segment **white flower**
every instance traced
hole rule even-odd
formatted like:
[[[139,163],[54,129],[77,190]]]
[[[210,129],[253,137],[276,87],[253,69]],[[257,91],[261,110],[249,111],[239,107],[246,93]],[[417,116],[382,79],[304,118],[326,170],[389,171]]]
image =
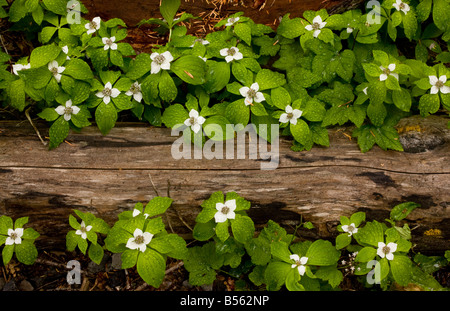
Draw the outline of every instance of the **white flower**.
[[[151,74],[155,74],[159,72],[161,69],[165,70],[169,70],[171,65],[170,66],[170,62],[174,59],[172,55],[169,51],[167,51],[160,54],[156,52],[152,53],[150,57],[152,61],[151,66]]]
[[[118,44],[114,43],[115,39],[115,36],[114,36],[110,38],[103,37],[102,40],[103,45],[104,43],[104,50],[110,49],[113,50],[117,50],[117,45]]]
[[[66,57],[67,60],[70,60],[70,57],[66,54],[68,54],[69,50],[67,45],[65,46],[64,46],[61,48],[63,52],[67,55]]]
[[[280,119],[279,117],[279,122],[283,123],[287,123],[289,122],[294,125],[298,124],[297,123],[297,119],[300,118],[303,112],[302,111],[298,109],[294,109],[289,105],[287,105],[285,109],[285,113],[281,114]]]
[[[197,56],[205,62],[207,61],[207,58],[205,57]]]
[[[347,27],[346,30],[347,33],[352,33],[354,30],[355,29],[351,27]]]
[[[100,28],[101,18],[99,17],[94,17],[91,22],[85,24],[85,28],[87,29],[87,34],[90,34],[95,32]]]
[[[128,239],[126,246],[127,248],[132,249],[138,249],[142,252],[146,252],[145,251],[147,247],[147,244],[149,244],[153,237],[153,234],[152,234],[148,232],[144,232],[140,229],[135,229],[135,230],[133,234],[134,237]]]
[[[240,94],[244,97],[245,97],[245,106],[252,105],[253,101],[259,103],[265,100],[264,95],[260,92],[258,92],[259,88],[259,84],[255,82],[255,83],[252,84],[250,88],[248,87],[243,87],[239,89]]]
[[[320,29],[324,28],[327,23],[322,21],[322,18],[318,15],[313,19],[313,23],[310,25],[305,26],[305,29],[309,31],[314,31],[313,35],[316,39],[317,38],[321,31]]]
[[[71,118],[72,113],[73,114],[77,115],[80,110],[80,108],[76,106],[72,106],[72,102],[70,99],[66,101],[65,106],[61,105],[54,109],[60,115],[64,115],[64,119],[68,122]]]
[[[64,72],[65,68],[66,67],[58,66],[58,62],[55,60],[49,63],[48,62],[48,66],[49,72],[50,70],[58,83],[59,83],[61,79],[61,73]]]
[[[205,118],[199,115],[198,111],[191,109],[191,110],[189,113],[189,118],[184,121],[184,123],[186,126],[190,126],[192,130],[196,133],[200,130],[201,126],[205,121]]]
[[[362,90],[365,95],[368,95],[367,91],[368,89],[368,87],[366,87]]]
[[[446,94],[450,93],[450,87],[443,85],[447,82],[447,78],[446,75],[443,75],[438,78],[436,77],[438,76],[429,76],[429,81],[432,86],[430,92],[430,94],[436,94],[440,91],[441,93]]]
[[[141,83],[140,85],[137,81],[133,83],[130,88],[125,94],[128,96],[133,96],[134,100],[138,101],[136,102],[141,102],[142,98],[143,98],[141,90]]]
[[[201,45],[208,45],[210,42],[209,41],[202,38],[198,38],[196,39],[195,39],[193,43],[190,47],[194,47],[195,43],[199,42],[203,44]]]
[[[21,244],[22,240],[23,233],[24,229],[22,228],[17,228],[14,230],[9,228],[7,232],[8,236],[5,241],[5,245]]]
[[[74,232],[78,235],[82,235],[80,236],[84,239],[88,238],[87,237],[87,232],[91,230],[92,228],[92,226],[91,225],[87,226],[85,224],[82,220],[80,229],[76,230],[76,232]]]
[[[394,259],[394,255],[392,254],[396,251],[397,247],[397,244],[392,242],[391,242],[386,245],[386,244],[382,242],[378,242],[378,244],[377,255],[381,257],[382,258],[386,257],[388,260],[392,260]]]
[[[306,270],[305,264],[307,263],[308,259],[307,257],[301,257],[301,258],[296,254],[292,254],[291,256],[290,254],[290,259],[295,261],[295,263],[291,265],[291,268],[297,268],[300,275],[303,276]]]
[[[235,60],[239,60],[243,58],[243,54],[241,53],[237,47],[233,47],[229,48],[225,48],[220,50],[220,55],[225,57],[225,59],[227,63],[232,61]]]
[[[397,11],[403,11],[404,14],[407,14],[410,10],[410,9],[409,5],[405,3],[400,0],[396,0],[396,3],[393,4],[393,7],[395,7]]]
[[[236,199],[231,199],[233,200],[229,200],[224,203],[216,203],[216,209],[217,211],[214,216],[216,223],[220,223],[224,222],[228,219],[235,219],[235,214],[234,210],[236,209]]]
[[[237,22],[238,20],[239,22],[239,17],[232,17],[227,19],[227,24],[226,22],[225,26],[231,26]]]
[[[348,236],[352,236],[351,235],[358,232],[358,230],[355,225],[356,224],[352,223],[349,225],[344,225],[341,227],[344,232],[348,232],[349,233]]]
[[[134,209],[132,215],[134,217],[139,216],[137,215],[141,214],[141,211],[137,209]],[[145,213],[144,214],[145,219],[146,219],[148,218],[149,214]]]
[[[111,97],[115,98],[116,97],[120,94],[120,91],[116,88],[112,88],[112,84],[109,82],[108,81],[105,85],[103,90],[96,93],[96,96],[100,98],[103,98],[103,102],[106,104],[109,104]]]
[[[395,77],[398,81],[399,77],[398,74],[393,72],[395,70],[396,66],[396,65],[392,63],[391,65],[390,63],[387,69],[382,66],[378,67],[384,72],[379,76],[380,81],[383,81],[387,79],[389,75],[391,75]]]
[[[18,75],[18,71],[25,69],[29,69],[31,66],[29,62],[27,65],[17,64],[12,65],[13,73],[16,75]]]

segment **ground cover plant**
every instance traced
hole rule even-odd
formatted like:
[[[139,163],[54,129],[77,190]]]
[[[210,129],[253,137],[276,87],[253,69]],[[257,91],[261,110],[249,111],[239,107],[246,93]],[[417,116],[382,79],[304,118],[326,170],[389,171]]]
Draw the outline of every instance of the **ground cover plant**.
[[[148,204],[137,203],[132,210],[122,212],[111,228],[101,219],[88,212],[74,211],[81,221],[70,215],[68,221],[73,229],[66,234],[66,246],[68,251],[78,250],[99,265],[106,252],[120,254],[122,269],[135,269],[140,278],[148,285],[157,288],[163,283],[168,258],[181,262],[188,274],[187,278],[191,286],[203,286],[213,284],[219,274],[225,274],[235,279],[235,288],[243,290],[287,290],[291,291],[306,290],[338,290],[346,275],[356,277],[362,288],[374,290],[390,290],[399,286],[414,286],[425,291],[448,290],[433,277],[433,273],[448,265],[450,258],[449,250],[439,256],[426,256],[412,250],[411,231],[407,223],[400,226],[400,222],[421,205],[411,202],[405,202],[393,207],[388,218],[383,222],[367,221],[365,212],[357,212],[348,217],[342,216],[337,229],[339,233],[334,240],[319,239],[312,241],[296,233],[300,227],[310,229],[315,227],[309,222],[299,224],[292,235],[274,221],[269,220],[262,230],[256,234],[253,220],[245,214],[251,207],[251,203],[234,192],[224,193],[217,191],[201,204],[202,210],[197,216],[193,234],[194,241],[187,242],[177,234],[167,232],[162,216],[174,201],[167,197],[154,197]],[[34,265],[38,253],[33,241],[40,235],[31,228],[23,228],[29,218],[18,218],[14,223],[10,217],[2,216],[0,220],[0,247],[4,244],[2,254],[4,266],[8,264],[15,252],[19,262],[28,265]]]
[[[449,0],[400,1],[386,0],[377,5],[332,15],[325,10],[304,12],[303,17],[292,18],[286,13],[276,30],[236,13],[218,23],[215,30],[201,39],[189,34],[183,23],[196,18],[186,12],[175,18],[180,4],[178,0],[163,0],[160,10],[164,19],[150,18],[139,23],[157,25],[160,33],[167,33],[167,44],[155,47],[152,53],[138,53],[125,41],[128,26],[119,18],[86,20],[76,12],[87,13],[82,3],[68,5],[67,0],[14,0],[10,6],[0,0],[0,17],[9,19],[15,29],[36,37],[40,43],[28,56],[13,60],[7,53],[0,52],[0,99],[4,108],[13,108],[28,115],[32,111],[49,123],[49,149],[57,148],[72,130],[79,131],[95,122],[100,135],[107,135],[122,114],[129,111],[138,120],[144,120],[152,125],[172,128],[186,126],[195,140],[203,144],[208,139],[218,139],[202,128],[210,124],[223,128],[228,124],[280,124],[282,134],[293,138],[293,151],[310,150],[314,145],[329,146],[328,128],[338,125],[354,124],[353,134],[362,152],[368,152],[375,144],[384,149],[403,150],[395,126],[401,118],[412,115],[448,114],[450,110],[450,43],[450,4]],[[192,232],[196,245],[188,247],[184,239],[166,230],[162,216],[172,203],[171,198],[157,197],[145,206],[139,202],[132,211],[123,212],[111,227],[94,215],[76,210],[67,220],[73,229],[66,234],[68,251],[78,250],[98,264],[107,252],[121,254],[122,269],[134,269],[146,283],[157,288],[163,283],[167,259],[182,260],[192,285],[211,284],[221,272],[236,278],[243,289],[286,290],[338,290],[348,270],[364,287],[385,290],[414,283],[424,290],[444,290],[431,274],[448,264],[449,252],[435,256],[426,256],[412,251],[411,228],[398,223],[418,206],[410,201],[394,207],[386,222],[366,221],[364,212],[341,217],[337,239],[309,241],[296,234],[291,234],[270,219],[260,232],[256,232],[252,219],[246,213],[251,207],[249,202],[235,193],[216,192],[204,201]],[[15,255],[20,263],[32,265],[38,254],[34,242],[40,235],[31,228],[23,228],[29,219],[1,216],[0,221],[0,245],[5,266]],[[303,228],[312,228],[312,223],[302,223]],[[267,133],[258,133],[268,139]]]
[[[337,125],[355,124],[352,136],[356,137],[361,151],[366,152],[376,144],[384,149],[403,150],[394,127],[401,118],[414,114],[425,116],[450,110],[449,52],[450,29],[449,4],[447,0],[402,2],[390,0],[340,14],[329,15],[326,10],[304,12],[303,17],[291,18],[286,13],[276,31],[266,25],[258,24],[238,12],[217,23],[215,31],[201,38],[186,34],[188,29],[181,23],[196,18],[187,12],[175,18],[181,1],[163,1],[160,11],[164,19],[151,18],[139,24],[157,24],[159,33],[168,33],[168,44],[155,47],[152,53],[136,53],[128,43],[120,42],[128,35],[125,23],[117,18],[105,21],[97,17],[90,21],[83,18],[81,13],[88,12],[81,3],[69,8],[66,1],[16,1],[2,14],[13,23],[15,30],[30,31],[42,45],[34,48],[30,55],[11,61],[6,53],[1,54],[2,69],[0,86],[3,105],[23,111],[31,109],[50,123],[50,148],[55,148],[66,138],[70,129],[78,131],[94,122],[102,134],[107,135],[122,112],[130,110],[138,120],[147,120],[151,125],[172,127],[185,124],[191,127],[192,135],[201,136],[202,143],[213,135],[201,129],[210,123],[223,128],[227,124],[281,124],[281,134],[293,137],[293,150],[309,150],[314,145],[329,146],[327,128]],[[401,47],[406,42],[409,49]]]

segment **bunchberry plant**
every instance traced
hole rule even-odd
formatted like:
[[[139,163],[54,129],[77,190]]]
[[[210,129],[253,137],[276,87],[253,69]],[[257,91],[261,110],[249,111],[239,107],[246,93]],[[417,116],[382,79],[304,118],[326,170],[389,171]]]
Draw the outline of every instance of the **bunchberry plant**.
[[[365,219],[365,212],[358,212],[353,214],[352,214],[350,218],[343,216],[340,217],[340,225],[338,225],[337,230],[342,233],[336,237],[336,248],[341,249],[346,247],[350,244],[352,240],[352,236],[356,235],[358,232],[358,228],[362,223]]]
[[[230,226],[234,238],[238,242],[245,243],[252,238],[255,230],[253,222],[250,217],[247,216],[246,212],[250,207],[250,202],[241,197],[236,192],[228,192],[225,197],[221,190],[212,194],[210,198],[206,200],[202,203],[202,210],[196,218],[197,225],[194,228],[193,235],[196,240],[205,241],[215,236],[224,243],[230,236]]]
[[[87,251],[90,259],[99,265],[104,255],[104,248],[99,242],[99,234],[107,235],[110,229],[109,225],[102,219],[94,216],[94,215],[88,212],[82,212],[78,210],[74,210],[74,213],[81,219],[81,223],[72,215],[69,216],[69,224],[74,230],[69,231],[66,236],[66,246],[69,251],[74,251],[77,247],[85,256]]]
[[[23,228],[28,222],[28,217],[17,218],[14,222],[9,216],[0,216],[0,246],[4,245],[1,253],[4,265],[8,264],[14,254],[15,254],[18,261],[27,265],[32,265],[35,261],[38,255],[38,251],[33,242],[41,235],[32,228]]]
[[[114,225],[110,231],[105,241],[106,248],[110,251],[116,253],[121,253],[122,267],[124,269],[136,267],[138,273],[146,283],[155,287],[159,287],[165,277],[166,260],[168,256],[177,259],[183,259],[187,252],[185,240],[176,234],[166,232],[161,216],[171,205],[172,199],[165,197],[155,197],[144,207],[141,203],[137,203],[132,211],[124,211],[119,215],[119,219]]]

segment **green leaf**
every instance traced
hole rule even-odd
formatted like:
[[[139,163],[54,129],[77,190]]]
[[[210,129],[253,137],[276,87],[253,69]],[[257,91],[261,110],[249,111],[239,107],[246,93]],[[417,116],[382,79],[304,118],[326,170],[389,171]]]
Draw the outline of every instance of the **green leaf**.
[[[250,46],[251,46],[251,42],[252,38],[251,33],[251,28],[249,23],[236,23],[234,27],[234,31],[238,37]]]
[[[111,63],[119,67],[123,67],[124,65],[124,63],[122,55],[118,50],[110,50],[109,54]]]
[[[171,71],[175,73],[178,77],[184,81],[189,84],[197,85],[205,83],[205,77],[207,70],[206,65],[204,61],[198,57],[193,55],[186,55],[188,56],[183,56],[171,64]]]
[[[284,110],[285,110],[286,106],[291,104],[291,97],[289,93],[285,88],[281,87],[276,87],[278,88],[273,88],[271,91],[272,104],[278,108]]]
[[[289,251],[288,244],[282,241],[277,241],[279,242],[275,242],[271,243],[271,253],[273,257],[285,262],[286,263],[292,263],[290,259],[291,252]]]
[[[60,116],[52,125],[49,130],[50,141],[49,148],[51,149],[55,148],[60,145],[59,144],[63,142],[67,136],[69,132],[70,127],[68,122],[64,120],[63,116]]]
[[[49,44],[51,45],[46,45],[38,47],[37,47],[31,52],[30,59],[31,68],[35,68],[43,66],[56,59],[61,52],[61,48],[53,44]]]
[[[420,204],[419,204],[412,202],[407,202],[396,205],[391,211],[390,214],[390,218],[395,221],[399,221],[407,217],[415,208],[420,207]]]
[[[385,225],[381,224],[375,220],[367,223],[364,227],[359,229],[357,235],[355,235],[355,239],[362,245],[369,245],[374,247],[378,247],[378,242],[384,242],[384,231]]]
[[[44,43],[44,44],[49,42],[56,31],[58,29],[55,27],[48,26],[43,28],[40,35],[41,35],[41,42]]]
[[[336,249],[341,249],[347,247],[351,242],[351,235],[350,237],[348,233],[342,233],[344,234],[339,234],[336,238]]]
[[[406,112],[410,111],[411,105],[412,102],[410,93],[407,89],[401,88],[400,90],[396,90],[392,91],[392,96],[395,106],[401,110]]]
[[[232,72],[234,77],[241,83],[245,85],[249,85],[252,84],[253,80],[253,73],[249,70],[242,64],[238,62],[233,62],[231,65]]]
[[[104,253],[103,249],[101,245],[92,243],[93,244],[90,244],[88,251],[89,258],[94,262],[99,265],[103,259]]]
[[[408,285],[411,279],[411,260],[406,256],[395,254],[394,259],[390,261],[390,265],[391,271],[395,281],[400,285],[404,286]]]
[[[181,237],[176,234],[168,234],[159,236],[153,238],[150,244],[149,243],[150,247],[156,250],[161,253],[166,254],[173,258],[179,259],[183,259],[187,254],[186,241]]]
[[[421,96],[419,101],[419,105],[420,115],[424,117],[428,116],[428,115],[436,113],[439,109],[440,108],[440,104],[439,95],[437,94],[426,94],[422,96]]]
[[[67,14],[66,8],[67,2],[68,1],[62,0],[43,0],[43,4],[44,3],[46,8],[52,12],[57,14],[59,15],[63,15]]]
[[[131,79],[135,80],[143,76],[150,71],[151,65],[152,60],[150,59],[150,55],[146,53],[142,53],[138,55],[137,55],[135,59],[131,62],[127,73],[125,75]]]
[[[12,258],[14,253],[14,250],[15,246],[13,245],[5,245],[2,251],[2,256],[4,265],[6,266]]]
[[[231,123],[232,124],[241,124],[245,126],[248,124],[250,116],[250,112],[249,107],[245,105],[244,100],[245,99],[241,99],[235,101],[231,103],[226,107],[225,116]]]
[[[32,242],[28,240],[22,240],[22,244],[16,244],[15,247],[15,251],[17,259],[24,264],[28,265],[32,265],[35,261],[38,255],[38,253],[37,249],[33,243],[34,242]]]
[[[371,102],[367,108],[367,115],[373,124],[377,126],[381,126],[384,122],[385,119],[387,115],[387,111],[385,106],[381,103]]]
[[[401,90],[398,79],[392,75],[388,75],[387,80],[385,80],[385,84],[387,89],[392,90],[396,90],[400,91]]]
[[[24,111],[23,110],[27,105],[26,101],[25,100],[24,81],[21,79],[17,79],[19,80],[15,80],[9,84],[7,91],[9,98],[11,102],[11,106],[20,111]]]
[[[311,244],[307,251],[305,256],[308,257],[308,264],[321,266],[325,266],[332,265],[336,264],[340,256],[340,252],[336,250],[336,249],[329,241],[323,240],[317,240]]]
[[[270,69],[261,69],[257,74],[255,80],[259,85],[259,91],[263,91],[264,90],[278,87],[284,85],[286,82],[285,77],[283,74],[269,70]]]
[[[127,249],[121,254],[122,269],[126,269],[134,267],[136,265],[139,255],[143,255],[142,254],[139,250],[135,250]]]
[[[166,197],[155,197],[146,205],[144,213],[148,214],[149,216],[147,217],[151,217],[165,213],[165,212],[171,205],[173,201],[173,199]]]
[[[277,29],[277,33],[289,39],[293,39],[298,37],[302,35],[305,31],[305,26],[302,22],[302,18],[295,18],[291,19],[289,18],[289,14],[286,14],[281,21],[280,24]]]
[[[405,34],[408,39],[412,40],[416,33],[418,26],[418,24],[416,16],[414,10],[409,10],[411,11],[407,13],[409,14],[404,15],[402,20]]]
[[[72,251],[74,251],[78,243],[78,238],[79,240],[80,236],[76,234],[74,230],[72,230],[68,232],[66,236],[66,246],[67,250]]]
[[[23,228],[23,227],[27,222],[28,224],[28,217],[23,217],[16,219],[16,221],[14,223],[14,227],[15,229],[19,228]]]
[[[168,102],[172,102],[176,97],[178,93],[176,86],[173,79],[172,78],[167,71],[163,70],[160,77],[158,87],[160,96],[162,100]]]
[[[372,247],[365,247],[360,250],[359,250],[357,255],[355,259],[358,262],[368,262],[375,258],[377,251],[378,250]]]
[[[27,9],[25,5],[25,0],[18,0],[12,2],[9,11],[9,20],[12,22],[16,22],[23,18],[27,13]]]
[[[255,231],[255,227],[253,222],[251,218],[247,216],[243,216],[239,214],[236,214],[236,218],[233,220],[231,220],[231,226],[234,238],[239,242],[244,244],[250,240],[253,236]]]
[[[89,80],[93,79],[93,74],[90,67],[87,63],[80,59],[72,58],[74,59],[69,60],[65,66],[64,74],[66,74],[76,79],[83,80]]]
[[[22,237],[24,239],[30,240],[34,240],[38,238],[40,235],[37,231],[32,228],[26,228]]]
[[[214,219],[211,219],[211,220],[205,223],[203,223],[197,222],[193,230],[193,236],[196,240],[201,241],[206,241],[213,237],[215,234],[215,227],[216,225]]]
[[[230,79],[230,65],[224,62],[208,61],[207,64],[208,68],[205,76],[206,82],[204,85],[205,90],[209,93],[214,93],[218,92],[224,88],[228,83]]]
[[[38,116],[47,121],[52,121],[56,120],[59,116],[60,115],[56,112],[54,108],[45,108],[43,111],[38,114]]]
[[[321,267],[315,274],[315,276],[323,280],[325,280],[334,288],[338,286],[342,281],[343,280],[343,276],[342,272],[338,270],[335,266],[324,266],[326,267]]]
[[[112,103],[106,104],[102,101],[97,107],[96,111],[95,112],[95,120],[96,122],[98,127],[103,135],[107,135],[109,132],[114,126],[116,122],[118,116],[117,111],[113,104]]]
[[[304,121],[300,119],[297,119],[297,124],[290,124],[290,128],[292,135],[296,141],[301,142],[299,143],[306,144],[311,138],[311,133],[308,124]]]
[[[279,290],[286,280],[288,273],[292,271],[292,267],[288,264],[283,262],[279,262],[275,261],[276,262],[270,262],[267,267],[264,274],[265,282],[266,280],[267,290],[274,291]]]
[[[165,20],[169,23],[169,26],[171,26],[173,22],[173,20],[182,1],[178,0],[162,0],[161,4],[160,9],[161,14]]]
[[[216,225],[215,232],[216,230],[216,235],[222,242],[227,240],[229,237],[230,236],[229,231],[229,221],[228,218],[225,222],[217,223]]]
[[[162,122],[169,128],[173,128],[177,125],[179,126],[183,125],[185,120],[190,117],[189,116],[189,115],[185,108],[180,104],[175,104],[166,108],[162,116]]]

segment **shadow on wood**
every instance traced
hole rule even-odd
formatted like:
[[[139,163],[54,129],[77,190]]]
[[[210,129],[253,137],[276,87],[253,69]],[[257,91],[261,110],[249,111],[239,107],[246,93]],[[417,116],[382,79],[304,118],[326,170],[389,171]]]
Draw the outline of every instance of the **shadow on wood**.
[[[130,209],[138,202],[147,203],[155,194],[151,179],[160,195],[166,195],[170,184],[170,195],[175,201],[165,217],[166,224],[177,233],[188,238],[202,201],[216,191],[234,191],[253,203],[249,213],[259,229],[271,219],[280,223],[292,232],[301,219],[312,222],[315,226],[313,230],[300,229],[301,236],[308,238],[335,238],[340,216],[362,211],[367,212],[367,219],[382,221],[389,216],[391,208],[400,203],[410,201],[420,203],[421,207],[412,212],[405,221],[413,230],[413,243],[417,244],[415,249],[427,253],[441,253],[450,247],[450,220],[449,213],[450,197],[449,176],[450,130],[446,129],[447,119],[432,116],[428,118],[412,117],[401,121],[398,127],[406,152],[384,151],[376,147],[364,154],[360,152],[355,140],[348,139],[349,129],[344,127],[329,130],[331,147],[327,148],[315,147],[310,152],[294,152],[290,150],[291,142],[288,138],[280,138],[280,163],[276,170],[260,170],[261,161],[248,159],[174,160],[171,154],[171,145],[179,137],[171,137],[169,129],[149,127],[145,124],[119,124],[105,137],[94,127],[85,128],[79,134],[71,133],[59,148],[49,151],[42,145],[29,123],[0,122],[0,213],[13,217],[30,216],[29,224],[42,234],[36,244],[43,249],[65,248],[65,234],[70,230],[68,219],[73,209],[92,212],[112,225],[120,212]],[[46,135],[48,125],[40,124],[41,133]],[[440,143],[429,143],[436,134]]]

